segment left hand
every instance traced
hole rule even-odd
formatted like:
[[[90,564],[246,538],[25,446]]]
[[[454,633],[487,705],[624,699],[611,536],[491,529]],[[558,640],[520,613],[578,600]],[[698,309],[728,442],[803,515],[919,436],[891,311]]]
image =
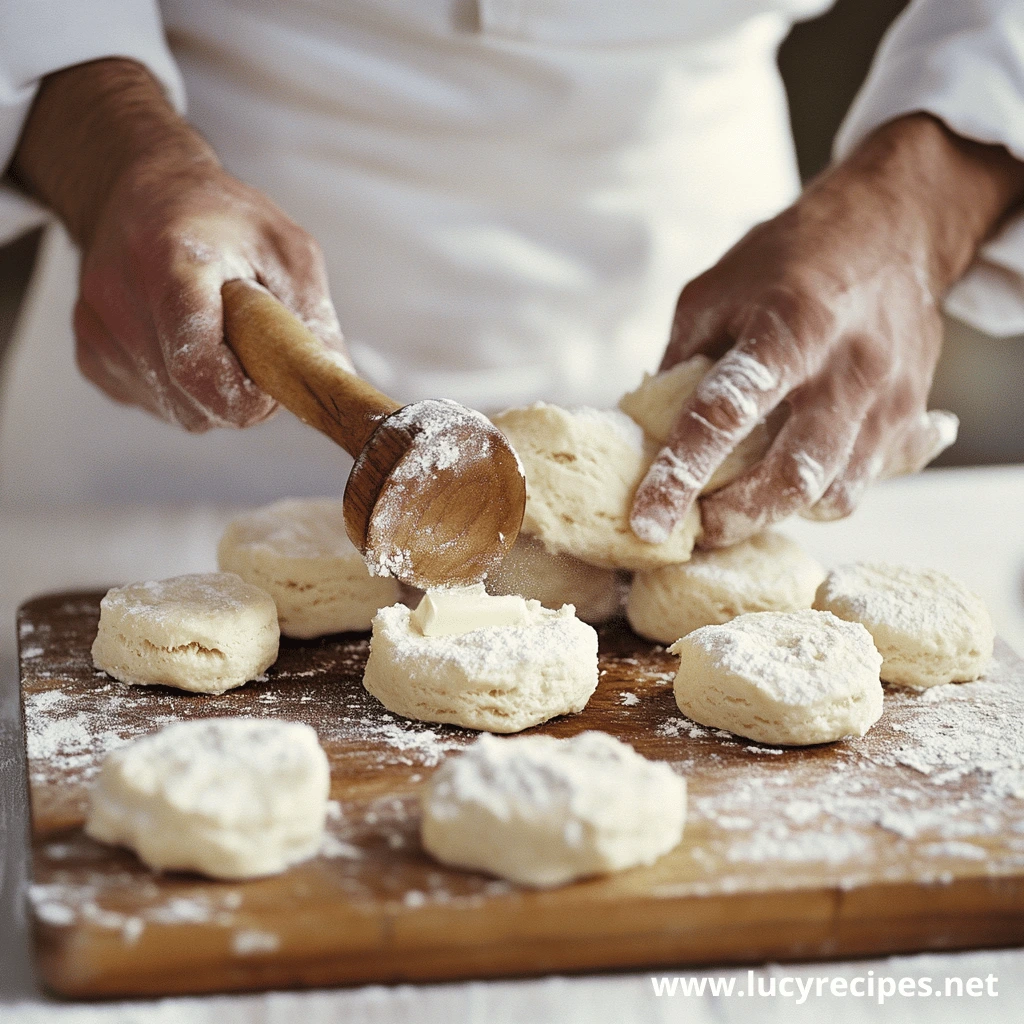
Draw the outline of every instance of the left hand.
[[[926,403],[941,345],[940,297],[965,270],[981,241],[1024,189],[1024,167],[1003,151],[959,140],[927,115],[914,115],[881,128],[850,159],[816,180],[792,207],[748,233],[718,264],[689,284],[681,294],[662,370],[699,352],[720,359],[685,406],[668,441],[637,491],[630,520],[636,536],[654,543],[664,539],[685,514],[720,463],[760,420],[782,404],[789,414],[766,456],[732,483],[701,499],[704,547],[734,544],[797,512],[828,519],[849,515],[872,480],[920,469],[956,439],[956,418],[947,413],[928,413]]]

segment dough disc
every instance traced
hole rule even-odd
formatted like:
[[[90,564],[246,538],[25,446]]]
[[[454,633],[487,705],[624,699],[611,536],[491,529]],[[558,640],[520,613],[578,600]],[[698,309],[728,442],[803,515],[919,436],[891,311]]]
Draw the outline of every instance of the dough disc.
[[[448,723],[491,732],[513,733],[560,715],[582,711],[597,685],[597,635],[593,628],[577,619],[568,606],[556,611],[545,609],[537,601],[528,601],[526,624],[519,626],[493,626],[455,635],[424,636],[410,623],[411,610],[401,604],[379,610],[374,619],[370,654],[364,674],[363,685],[390,711],[408,718]]]
[[[485,735],[464,753],[448,759],[429,781],[423,800],[422,838],[424,847],[438,860],[455,866],[487,872],[533,887],[556,886],[578,878],[652,863],[679,843],[685,819],[686,782],[665,763],[649,761],[609,734],[590,731],[567,740],[541,735],[501,740]]]
[[[862,623],[870,633],[883,658],[881,678],[889,682],[921,687],[978,679],[984,672],[993,653],[994,631],[985,603],[958,581],[936,570],[918,569],[875,563],[857,563],[833,569],[818,589],[815,605],[847,620]]]
[[[269,593],[275,601],[281,632],[289,637],[310,638],[333,633],[368,630],[375,611],[400,599],[400,585],[392,578],[371,576],[360,553],[347,537],[341,499],[287,499],[236,517],[227,527],[218,546],[218,563],[222,570],[233,572]]]
[[[881,658],[868,633],[860,624],[845,622],[828,612],[810,610],[794,612],[764,612],[745,614],[725,624],[700,627],[668,648],[681,659],[674,686],[677,705],[686,716],[703,725],[722,729],[766,744],[801,745],[822,743],[864,734],[881,716],[883,695],[879,677]]]
[[[191,691],[218,694],[260,676],[277,659],[280,635],[274,602],[270,595],[230,572],[180,575],[162,581],[138,583],[110,590],[102,601],[97,636],[91,649],[94,665],[122,682],[143,685],[163,684]]]
[[[530,536],[539,539],[551,554],[564,553],[594,565],[608,568],[641,569],[687,561],[700,528],[700,516],[695,506],[663,544],[649,544],[636,537],[629,524],[629,512],[634,494],[658,450],[629,417],[617,410],[565,409],[540,402],[525,408],[509,409],[493,417],[493,422],[503,431],[523,463],[527,481],[527,505],[522,529]]]
[[[101,842],[131,847],[154,870],[193,870],[215,878],[236,879],[271,875],[314,855],[321,845],[329,792],[329,767],[314,730],[305,724],[270,719],[216,718],[175,723],[108,754],[91,792],[86,832]]]
[[[670,643],[704,625],[725,623],[741,614],[759,611],[793,611],[812,607],[817,586],[825,576],[824,569],[797,544],[783,535],[768,531],[729,548],[695,552],[687,563],[635,574],[627,602],[627,617],[633,630],[640,635],[662,643]]]

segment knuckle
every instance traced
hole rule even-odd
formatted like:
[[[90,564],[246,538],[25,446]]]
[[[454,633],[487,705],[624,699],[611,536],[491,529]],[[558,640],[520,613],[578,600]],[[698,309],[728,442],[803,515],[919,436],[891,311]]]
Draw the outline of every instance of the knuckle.
[[[799,283],[783,283],[772,286],[762,293],[744,329],[743,348],[767,366],[777,367],[783,377],[790,380],[801,379],[807,375],[810,366],[835,335],[837,325],[835,314],[816,296],[811,288]]]
[[[723,441],[740,433],[745,429],[751,419],[743,397],[735,393],[729,393],[729,388],[736,392],[735,385],[727,385],[726,389],[720,391],[718,384],[706,388],[702,386],[690,413],[691,420],[695,421],[702,433],[717,441]]]
[[[826,489],[825,471],[821,463],[804,450],[796,450],[777,460],[773,473],[778,491],[788,505],[812,503],[820,499]]]
[[[846,346],[846,367],[845,374],[866,389],[874,390],[888,378],[892,367],[892,357],[890,352],[877,336],[860,334],[850,338]]]
[[[294,222],[288,222],[278,228],[282,251],[288,256],[290,260],[299,262],[304,265],[317,265],[323,262],[323,255],[320,245],[314,237]]]
[[[197,415],[193,412],[183,408],[175,410],[175,421],[187,432],[191,434],[202,434],[207,432],[213,428],[214,424],[206,417]]]

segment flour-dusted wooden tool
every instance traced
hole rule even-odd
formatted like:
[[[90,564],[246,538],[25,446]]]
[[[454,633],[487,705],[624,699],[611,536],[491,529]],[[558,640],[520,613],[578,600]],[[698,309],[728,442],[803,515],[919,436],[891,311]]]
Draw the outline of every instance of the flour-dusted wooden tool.
[[[518,535],[525,508],[525,480],[517,458],[504,436],[481,414],[448,400],[426,400],[403,407],[351,372],[337,354],[323,345],[297,318],[263,288],[238,280],[223,285],[225,334],[249,378],[307,424],[323,432],[356,459],[344,493],[344,513],[349,536],[364,555],[373,572],[392,575],[413,587],[476,584],[502,562]]]

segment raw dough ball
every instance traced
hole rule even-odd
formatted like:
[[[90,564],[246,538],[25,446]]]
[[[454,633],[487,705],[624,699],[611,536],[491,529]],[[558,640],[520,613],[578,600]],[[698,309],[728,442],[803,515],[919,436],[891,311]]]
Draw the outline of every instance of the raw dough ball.
[[[148,866],[158,870],[194,870],[215,878],[236,879],[271,875],[314,855],[321,845],[329,792],[329,765],[313,729],[304,724],[271,719],[216,718],[178,722],[111,752],[106,758],[91,793],[86,832],[98,841],[131,847]]]
[[[485,627],[455,635],[424,636],[415,626],[410,609],[400,604],[382,609],[374,618],[370,653],[363,679],[364,686],[391,712],[410,718],[503,733],[516,732],[560,715],[582,711],[597,685],[597,635],[593,628],[578,620],[568,606],[556,611],[543,608],[537,601],[527,601],[523,625]]]
[[[500,567],[490,572],[486,581],[486,590],[494,595],[515,594],[538,601],[547,608],[557,609],[566,604],[573,604],[578,618],[585,622],[598,624],[614,617],[620,606],[620,581],[616,571],[591,565],[564,554],[551,554],[537,541],[521,533]]]
[[[551,554],[566,553],[591,564],[611,568],[641,569],[687,561],[700,528],[699,511],[694,507],[663,544],[649,544],[636,537],[629,524],[629,513],[634,493],[656,454],[656,447],[644,439],[643,431],[626,415],[616,410],[575,409],[570,411],[540,402],[528,407],[505,410],[492,420],[503,431],[522,461],[527,479],[527,504],[522,530],[541,541]]]
[[[637,422],[660,447],[666,443],[672,428],[684,405],[698,385],[715,363],[707,357],[698,354],[657,375],[645,374],[641,384],[633,391],[627,393],[619,400],[619,408]],[[702,493],[709,493],[722,487],[743,473],[764,456],[777,432],[772,416],[767,422],[762,422],[736,447],[719,467],[705,486]]]
[[[267,591],[275,600],[281,632],[289,637],[310,638],[332,633],[368,630],[375,611],[400,599],[399,583],[392,578],[371,577],[362,556],[346,535],[342,501],[327,499],[287,499],[238,517],[228,525],[218,547],[218,566]]]
[[[729,548],[695,552],[688,563],[635,574],[627,603],[627,617],[634,632],[658,642],[671,643],[701,626],[726,622],[743,613],[759,611],[793,611],[811,607],[817,587],[825,575],[824,569],[796,543],[779,533],[766,532]]]
[[[882,689],[878,676],[882,660],[867,631],[857,623],[846,622],[827,612],[807,610],[794,612],[758,612],[740,616],[725,624],[700,627],[668,648],[681,659],[674,687],[678,708],[696,722],[768,744],[801,745],[821,743],[864,734],[882,715]]]
[[[881,564],[857,563],[832,570],[818,590],[814,607],[828,610],[841,618],[863,624],[871,634],[883,658],[881,677],[885,681],[919,687],[973,680],[982,676],[993,653],[994,630],[984,602],[960,583],[942,572]]]
[[[276,606],[269,594],[232,573],[186,574],[155,582],[138,583],[110,590],[102,600],[98,632],[91,651],[94,665],[122,682],[141,685],[167,685],[195,692],[218,694],[258,677],[278,659],[279,635]]]
[[[463,754],[448,759],[429,781],[423,800],[422,841],[426,850],[443,863],[498,875],[527,886],[548,887],[641,864],[648,865],[680,843],[686,808],[686,781],[663,762],[648,761],[626,744],[602,732],[585,732],[567,741],[540,734],[503,740],[484,735]]]

